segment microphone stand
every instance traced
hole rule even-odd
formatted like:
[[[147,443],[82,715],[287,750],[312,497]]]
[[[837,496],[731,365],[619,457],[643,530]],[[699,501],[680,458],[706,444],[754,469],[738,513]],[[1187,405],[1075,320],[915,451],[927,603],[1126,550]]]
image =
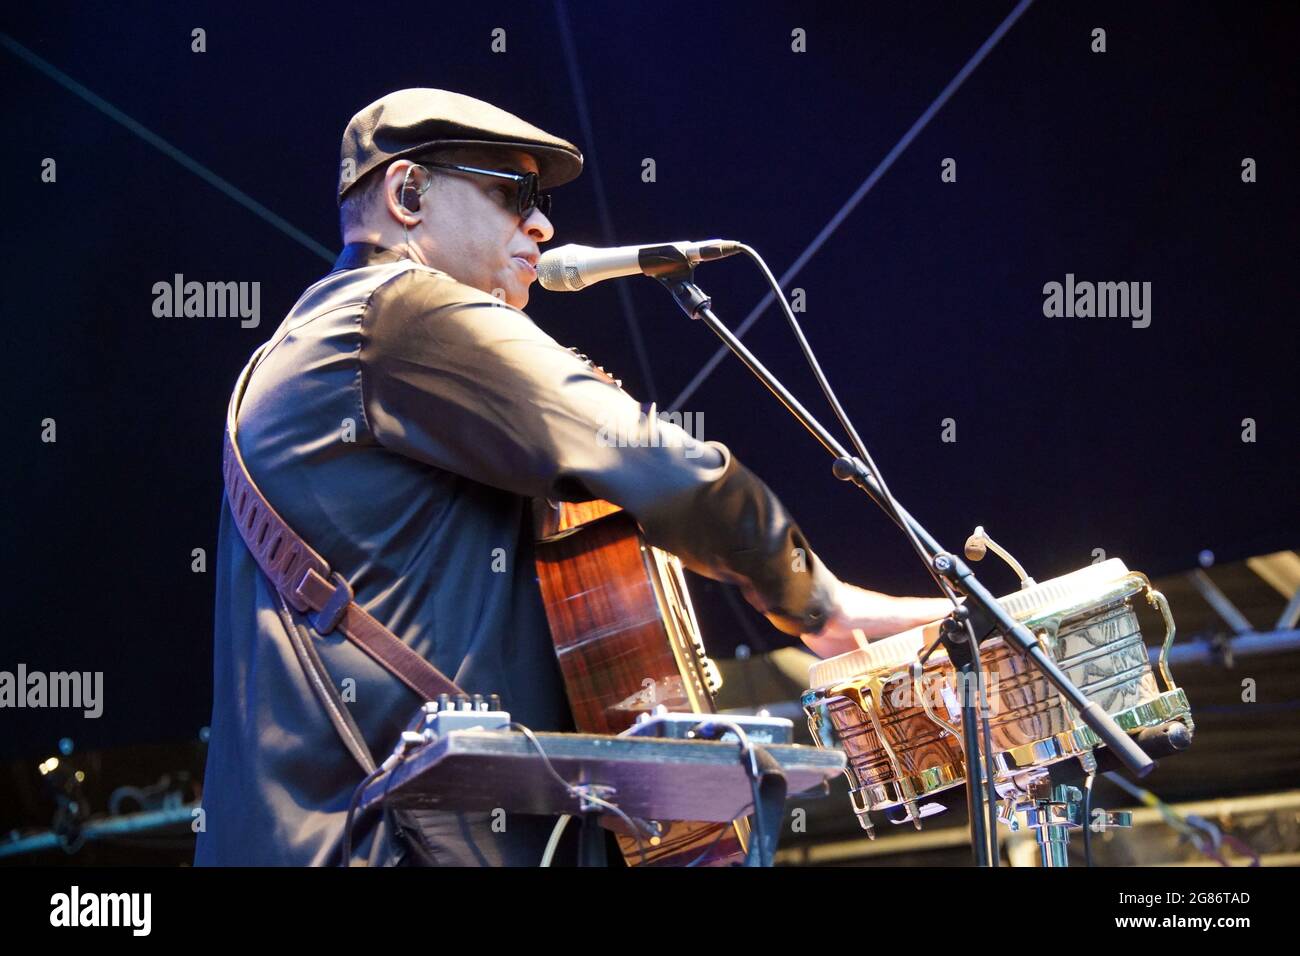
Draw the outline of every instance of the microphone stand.
[[[1028,628],[1013,618],[978,580],[959,555],[948,551],[898,503],[885,495],[863,461],[846,450],[712,312],[711,298],[693,282],[694,268],[686,256],[668,244],[642,257],[642,270],[665,286],[688,318],[704,322],[835,459],[832,468],[835,477],[852,482],[876,502],[900,527],[910,529],[928,556],[933,570],[967,598],[965,607],[977,643],[982,643],[997,633],[1021,651],[1074,708],[1083,721],[1138,779],[1147,776],[1156,762],[1135,743],[1096,702],[1090,701],[1066,676]],[[972,780],[968,770],[967,795],[976,865],[996,865],[989,857],[982,780]],[[972,682],[965,682],[962,702],[963,740],[968,769],[981,767],[976,731],[977,717]],[[956,638],[957,627],[947,626],[943,639],[965,679],[974,676],[969,646],[963,647],[966,637]],[[966,631],[960,608],[946,624],[956,621]],[[992,778],[991,754],[985,755],[990,762],[988,780]]]

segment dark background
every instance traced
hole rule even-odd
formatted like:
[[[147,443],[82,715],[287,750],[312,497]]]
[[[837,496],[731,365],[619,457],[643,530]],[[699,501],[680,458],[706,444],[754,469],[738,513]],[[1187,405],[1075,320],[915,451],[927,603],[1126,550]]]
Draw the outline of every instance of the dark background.
[[[950,547],[983,523],[1041,579],[1086,565],[1097,547],[1154,577],[1192,567],[1203,548],[1224,562],[1297,544],[1295,366],[1297,5],[1039,2],[1024,15],[789,287],[806,289],[805,329],[896,494]],[[589,168],[555,196],[556,243],[618,244],[722,236],[749,241],[780,276],[1013,7],[1013,3],[838,4],[564,4],[57,5],[5,10],[2,32],[332,250],[339,248],[334,195],[339,135],[351,114],[386,92],[406,86],[442,86],[486,99],[581,145]],[[0,48],[5,130],[3,311],[7,335],[2,669],[105,671],[104,717],[90,721],[71,711],[6,711],[0,718],[0,757],[47,755],[66,734],[82,749],[192,739],[210,715],[213,575],[191,572],[192,548],[216,552],[222,413],[238,368],[328,263],[16,56]],[[819,553],[843,579],[890,592],[925,592],[928,580],[903,539],[865,497],[830,477],[828,459],[732,357],[681,407],[704,415],[704,437],[724,441],[787,501]],[[619,374],[633,394],[667,408],[718,345],[706,328],[687,322],[655,282],[625,280],[650,361],[639,362],[616,282],[570,297],[535,291],[528,311],[542,326]],[[1153,324],[1134,330],[1126,319],[1044,318],[1042,286],[1070,272],[1083,280],[1152,282]],[[188,280],[261,282],[261,326],[242,330],[238,319],[154,318],[152,285],[178,273]],[[763,649],[790,643],[716,584],[694,589],[711,651],[724,658],[742,641]],[[826,423],[831,420],[779,314],[771,307],[745,339]],[[765,292],[759,275],[737,258],[699,273],[721,317],[737,325]],[[986,564],[995,591],[1015,587],[1007,570]],[[1107,29],[1107,53],[1090,53],[1091,29]],[[958,182],[940,182],[942,158],[957,158]],[[562,23],[566,21],[582,85],[576,91]],[[808,53],[790,52],[792,28],[807,30]],[[956,418],[958,442],[941,443],[941,419]],[[207,30],[207,53],[190,52],[192,28]],[[490,32],[507,29],[507,53],[490,52]],[[40,182],[43,158],[57,159],[57,183]],[[1258,161],[1258,183],[1240,181],[1245,156]],[[39,440],[45,417],[57,419],[58,443]],[[642,158],[656,159],[658,182],[641,182]],[[610,230],[603,228],[596,180],[607,194]],[[1257,442],[1240,440],[1245,417],[1257,421]]]

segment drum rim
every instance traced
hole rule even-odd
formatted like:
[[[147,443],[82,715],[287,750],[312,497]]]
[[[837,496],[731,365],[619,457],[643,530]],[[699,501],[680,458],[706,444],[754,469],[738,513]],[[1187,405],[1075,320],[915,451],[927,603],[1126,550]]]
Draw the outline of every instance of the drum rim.
[[[1090,609],[1103,609],[1122,602],[1127,602],[1151,585],[1145,574],[1128,569],[1120,558],[1111,558],[1097,565],[1076,570],[998,599],[1018,621],[1031,630],[1050,628],[1053,638],[1061,623]],[[809,669],[809,687],[813,690],[824,690],[836,684],[866,676],[882,670],[906,667],[926,644],[925,631],[931,624],[910,629],[850,651],[814,662]],[[1033,599],[1035,593],[1047,594],[1064,586],[1060,583],[1074,576],[1080,576],[1065,595],[1030,608],[1017,610],[1017,606]],[[917,650],[909,656],[872,665],[872,659],[893,650],[889,642],[896,642],[900,648],[914,646]],[[863,663],[851,673],[844,673],[845,664],[858,659]],[[986,646],[1005,641],[1001,636],[985,642]],[[936,648],[934,655],[945,654],[942,648]]]
[[[1088,726],[1077,722],[1072,729],[1016,747],[993,753],[999,768],[995,773],[1018,773],[1080,755],[1101,746],[1102,742]],[[1124,731],[1157,726],[1170,720],[1178,720],[1185,723],[1190,733],[1195,731],[1190,705],[1182,688],[1178,687],[1130,707],[1109,715]],[[1034,756],[1035,751],[1043,751],[1046,756]],[[1003,757],[1010,757],[1011,763],[1004,762]]]

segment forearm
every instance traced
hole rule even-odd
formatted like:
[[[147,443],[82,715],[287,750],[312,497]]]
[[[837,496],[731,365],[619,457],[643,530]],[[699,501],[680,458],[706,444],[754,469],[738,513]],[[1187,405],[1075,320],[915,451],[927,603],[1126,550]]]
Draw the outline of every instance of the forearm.
[[[773,492],[721,445],[708,445],[724,458],[718,478],[692,485],[680,493],[658,496],[644,486],[623,504],[640,521],[650,542],[679,556],[688,568],[705,576],[739,586],[748,601],[782,631],[792,635],[820,631],[832,609],[838,581],[813,552],[799,527]]]

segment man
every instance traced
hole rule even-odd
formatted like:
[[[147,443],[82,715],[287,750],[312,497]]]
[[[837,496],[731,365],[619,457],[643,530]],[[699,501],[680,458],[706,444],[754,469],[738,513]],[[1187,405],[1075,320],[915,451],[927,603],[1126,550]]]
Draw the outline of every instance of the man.
[[[537,730],[573,729],[532,565],[531,499],[613,501],[636,517],[650,539],[702,574],[735,583],[775,625],[823,655],[851,649],[856,639],[882,636],[943,615],[944,601],[888,597],[840,583],[817,559],[777,498],[721,444],[696,442],[675,426],[650,422],[635,401],[546,334],[524,314],[541,245],[554,237],[547,199],[538,192],[576,178],[583,162],[577,147],[487,103],[443,90],[409,89],[388,95],[355,115],[344,134],[339,195],[345,248],[333,272],[306,290],[258,358],[238,406],[238,446],[253,481],[285,522],[347,580],[359,605],[469,693],[498,694],[514,719]],[[421,702],[417,695],[336,632],[324,634],[285,602],[245,545],[228,506],[223,509],[218,557],[214,708],[197,864],[338,864],[346,811],[367,761],[383,761]],[[363,818],[353,837],[353,863],[536,864],[553,820],[525,817],[482,814],[411,813]],[[659,442],[619,448],[597,436],[612,425],[660,432]]]

